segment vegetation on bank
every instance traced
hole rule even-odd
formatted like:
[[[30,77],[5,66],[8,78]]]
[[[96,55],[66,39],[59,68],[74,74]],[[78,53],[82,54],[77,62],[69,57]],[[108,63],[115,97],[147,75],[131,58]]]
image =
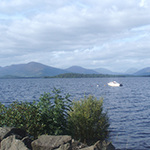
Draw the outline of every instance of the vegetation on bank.
[[[75,101],[73,102],[72,111],[69,111],[69,120],[68,120],[71,126],[71,130],[72,134],[75,139],[80,139],[82,142],[87,143],[90,145],[95,143],[96,141],[100,140],[102,141],[107,138],[109,133],[108,131],[109,123],[109,119],[107,115],[107,112],[104,113],[103,110],[103,98],[102,98],[98,100],[94,96],[90,95],[91,96],[87,97],[85,95],[84,99],[78,100],[80,101]]]
[[[15,101],[7,107],[0,103],[0,126],[5,126],[21,128],[26,130],[33,139],[36,139],[40,135],[44,134],[53,135],[63,135],[67,134],[71,135],[75,139],[88,144],[93,144],[97,140],[105,140],[108,136],[109,119],[106,113],[103,112],[103,99],[98,100],[93,96],[83,97],[85,98],[78,101],[73,101],[73,102],[69,99],[70,95],[66,94],[62,95],[61,91],[54,88],[51,93],[45,93],[41,95],[38,102],[34,101],[32,103],[28,102],[23,102]]]
[[[48,77],[44,77],[47,78],[99,78],[102,77],[100,78],[105,77],[126,77],[126,75],[115,75],[101,74],[85,74],[71,73],[64,73],[66,74],[61,74],[56,76]]]
[[[104,78],[119,77],[150,77],[150,75],[119,75],[103,74],[87,74],[71,73],[64,73],[66,74],[61,74],[54,76],[47,76],[33,77],[35,76],[31,77],[22,77],[9,75],[3,76],[0,77],[0,79],[27,79],[42,78]]]

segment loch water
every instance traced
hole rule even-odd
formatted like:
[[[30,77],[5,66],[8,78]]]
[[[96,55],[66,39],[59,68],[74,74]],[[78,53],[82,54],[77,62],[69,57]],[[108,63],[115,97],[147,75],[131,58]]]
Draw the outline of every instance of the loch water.
[[[116,149],[127,150],[145,150],[150,149],[150,77],[121,77],[119,78],[84,78],[50,79],[46,79],[42,78],[38,79],[0,79],[0,102],[6,105],[8,105],[15,100],[32,102],[34,100],[39,100],[40,95],[46,92],[50,92],[54,87],[61,90],[62,93],[68,93],[71,95],[70,100],[79,100],[80,98],[84,98],[84,95],[92,95],[98,98],[104,97],[104,111],[108,110],[108,114],[110,121],[110,135],[109,139],[116,148]],[[124,85],[121,87],[108,87],[107,83],[114,80]]]

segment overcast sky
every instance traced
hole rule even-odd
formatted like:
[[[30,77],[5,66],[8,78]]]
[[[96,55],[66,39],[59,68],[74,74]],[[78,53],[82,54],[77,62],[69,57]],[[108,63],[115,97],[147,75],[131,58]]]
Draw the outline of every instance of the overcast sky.
[[[74,65],[83,67],[88,69],[103,68],[109,69],[113,71],[119,71],[123,72],[131,68],[141,69],[146,67],[150,67],[150,0],[0,0],[0,66],[2,67],[14,64],[27,63],[33,61],[54,67],[60,68],[64,69]]]

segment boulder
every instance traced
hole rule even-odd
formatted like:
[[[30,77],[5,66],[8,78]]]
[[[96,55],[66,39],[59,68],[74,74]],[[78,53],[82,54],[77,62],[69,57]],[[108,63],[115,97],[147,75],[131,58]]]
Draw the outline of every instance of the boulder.
[[[80,142],[73,139],[72,142],[72,150],[76,150],[81,149],[87,147],[89,147],[85,144]]]
[[[46,135],[41,135],[38,139],[33,141],[31,144],[33,150],[50,150],[54,149],[61,150],[71,150],[71,143],[72,139],[71,136],[66,135],[62,136],[58,136]]]
[[[68,143],[60,145],[60,147],[55,149],[56,150],[71,150],[71,146],[70,143]]]
[[[2,141],[2,140],[5,136],[12,128],[13,127],[0,127],[0,141]]]
[[[21,140],[17,139],[16,140],[16,135],[12,135],[6,138],[1,141],[1,150],[29,150]]]
[[[24,144],[25,144],[27,148],[32,149],[31,142],[32,144],[32,140],[27,136],[25,137],[21,140]]]
[[[6,138],[11,135],[17,135],[19,139],[20,136],[20,139],[24,138],[26,135],[26,131],[22,129],[11,127],[0,127],[0,141],[1,141],[5,138]]]
[[[80,150],[78,149],[87,150],[115,150],[115,147],[110,143],[112,142],[102,141],[104,142],[99,141],[94,144],[95,145],[89,146],[88,146],[80,142],[73,140],[72,140],[71,136],[65,135],[58,136],[50,135],[41,135],[38,139],[33,141],[27,136],[26,135],[26,131],[24,131],[24,130],[12,127],[0,127],[0,150],[41,150]]]
[[[26,147],[29,147],[27,148],[32,149],[31,145],[31,141],[32,142],[30,138],[26,136],[26,131],[22,129],[11,127],[0,127],[0,147],[4,147],[2,148],[7,149],[11,146],[12,147],[14,147],[14,142],[15,143],[17,143],[19,144],[18,147],[21,145],[22,142],[22,145],[26,145]],[[16,145],[18,144],[15,144]]]
[[[104,142],[99,141],[97,142],[93,145],[88,147],[82,148],[82,150],[115,150],[115,147],[110,143],[112,142],[102,141]]]

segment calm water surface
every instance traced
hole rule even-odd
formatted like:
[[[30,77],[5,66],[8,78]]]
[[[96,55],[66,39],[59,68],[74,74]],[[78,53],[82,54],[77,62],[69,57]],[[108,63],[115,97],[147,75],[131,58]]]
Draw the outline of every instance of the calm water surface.
[[[89,78],[81,79],[83,78],[77,79],[0,79],[0,101],[6,105],[10,104],[12,101],[16,100],[23,101],[27,101],[31,102],[33,100],[38,100],[41,94],[45,92],[50,92],[55,87],[60,90],[64,93],[68,93],[71,95],[70,99],[78,100],[86,95],[93,95],[98,98],[104,97],[104,110],[108,109],[108,113],[110,120],[110,131],[111,129],[110,140],[117,149],[126,150],[126,149],[137,150],[143,150],[150,149],[150,77],[130,77],[132,78],[126,77],[128,78]],[[107,86],[107,83],[114,80],[123,84],[123,87],[111,87]]]

